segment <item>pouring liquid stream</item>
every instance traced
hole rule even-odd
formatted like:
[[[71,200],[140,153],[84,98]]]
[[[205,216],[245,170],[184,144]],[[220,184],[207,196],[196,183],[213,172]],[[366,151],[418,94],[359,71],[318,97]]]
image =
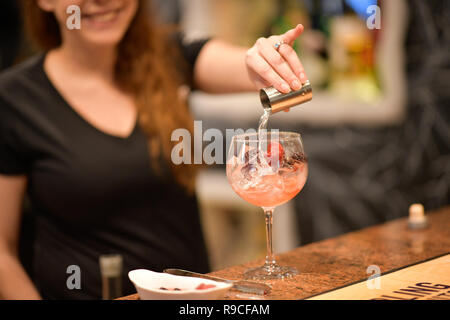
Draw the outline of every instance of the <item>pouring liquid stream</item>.
[[[267,108],[264,108],[264,112],[259,121],[258,132],[258,154],[259,160],[260,160],[263,167],[269,167],[269,165],[266,160],[264,156],[260,156],[264,154],[263,151],[263,147],[262,143],[265,139],[265,135],[267,135],[268,120],[269,120],[271,114],[271,110]]]

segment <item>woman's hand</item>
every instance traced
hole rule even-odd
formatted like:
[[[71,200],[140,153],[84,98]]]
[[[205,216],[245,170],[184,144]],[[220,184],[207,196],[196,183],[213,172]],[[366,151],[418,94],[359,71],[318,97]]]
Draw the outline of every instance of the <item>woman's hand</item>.
[[[299,90],[303,84],[307,79],[302,63],[292,47],[295,40],[302,34],[304,29],[303,25],[299,24],[294,28],[281,35],[258,39],[255,45],[246,52],[246,62],[247,70],[251,80],[258,90],[270,86],[274,86],[279,92],[288,93],[292,90]],[[282,43],[277,50],[276,43]]]
[[[253,47],[249,49],[232,45],[219,39],[212,39],[202,49],[195,65],[194,74],[194,82],[197,88],[206,92],[215,93],[247,92],[261,89],[265,87],[273,86],[281,92],[287,93],[293,90],[299,90],[307,78],[302,64],[292,46],[295,40],[302,34],[304,29],[303,25],[299,25],[284,34],[267,38],[260,38]],[[274,46],[278,43],[282,43],[278,49]]]

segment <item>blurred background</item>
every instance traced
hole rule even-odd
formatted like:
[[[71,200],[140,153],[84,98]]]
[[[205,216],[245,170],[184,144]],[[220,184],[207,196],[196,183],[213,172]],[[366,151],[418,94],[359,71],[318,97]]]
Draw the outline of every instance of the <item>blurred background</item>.
[[[177,24],[189,39],[219,37],[237,45],[251,47],[259,37],[282,33],[301,22],[307,29],[295,45],[313,87],[314,100],[287,113],[277,114],[270,119],[269,127],[301,133],[309,160],[309,179],[303,191],[292,201],[276,209],[274,224],[274,244],[276,254],[302,245],[405,216],[411,203],[422,203],[429,211],[449,204],[450,164],[450,2],[445,0],[351,1],[347,0],[153,0],[159,23]],[[233,192],[227,181],[224,166],[216,165],[203,170],[198,177],[197,188],[202,210],[202,217],[213,270],[263,257],[265,253],[265,231],[262,210],[248,204]],[[193,91],[190,96],[190,106],[196,120],[203,120],[203,131],[212,128],[224,129],[256,128],[262,110],[257,93],[214,95]],[[13,65],[33,53],[23,34],[17,0],[2,0],[0,7],[0,70]],[[366,12],[370,5],[379,5],[381,19],[380,29],[369,29],[372,12]]]

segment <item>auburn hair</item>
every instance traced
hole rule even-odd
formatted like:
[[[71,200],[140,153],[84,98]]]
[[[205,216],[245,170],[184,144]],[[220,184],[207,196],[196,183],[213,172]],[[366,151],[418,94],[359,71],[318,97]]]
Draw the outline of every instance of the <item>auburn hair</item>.
[[[194,190],[196,166],[187,164],[175,165],[171,160],[172,147],[178,142],[171,142],[171,136],[174,129],[184,128],[193,133],[193,120],[191,116],[185,99],[178,94],[180,88],[186,81],[185,73],[187,69],[179,51],[169,40],[173,28],[169,29],[153,23],[148,4],[147,0],[138,0],[138,9],[126,33],[118,46],[118,53],[115,68],[115,79],[119,87],[133,95],[138,110],[140,126],[147,135],[152,167],[162,174],[161,159],[170,165],[170,170],[177,182],[186,188],[191,194]],[[59,47],[62,43],[62,39],[58,22],[52,12],[46,12],[39,7],[36,0],[23,0],[23,5],[25,22],[30,39],[42,49],[46,51]]]

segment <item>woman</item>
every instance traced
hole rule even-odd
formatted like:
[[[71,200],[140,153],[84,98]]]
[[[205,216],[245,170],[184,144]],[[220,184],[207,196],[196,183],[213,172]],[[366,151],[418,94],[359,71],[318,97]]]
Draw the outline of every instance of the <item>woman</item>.
[[[134,291],[126,277],[128,270],[139,268],[160,270],[169,266],[207,272],[208,264],[193,186],[194,168],[187,166],[174,166],[170,159],[172,145],[170,134],[176,128],[192,128],[193,123],[185,103],[175,92],[187,78],[199,89],[210,92],[248,91],[271,85],[285,92],[299,88],[306,79],[302,65],[290,46],[303,30],[301,25],[283,35],[260,39],[250,50],[234,47],[216,39],[186,45],[179,41],[170,41],[149,22],[146,1],[130,0],[25,0],[25,18],[32,36],[45,52],[0,75],[0,297],[8,299],[70,298],[87,299],[100,297],[101,286],[98,259],[101,254],[120,253],[124,260],[124,295]],[[32,241],[31,264],[26,270],[18,258],[22,205],[25,193],[29,197],[34,229]],[[67,7],[74,4],[81,8],[81,29],[70,30],[66,27]],[[67,267],[77,265],[81,271],[81,290],[71,290],[66,285]],[[180,76],[183,68],[190,77]],[[274,46],[282,40],[288,45]]]

